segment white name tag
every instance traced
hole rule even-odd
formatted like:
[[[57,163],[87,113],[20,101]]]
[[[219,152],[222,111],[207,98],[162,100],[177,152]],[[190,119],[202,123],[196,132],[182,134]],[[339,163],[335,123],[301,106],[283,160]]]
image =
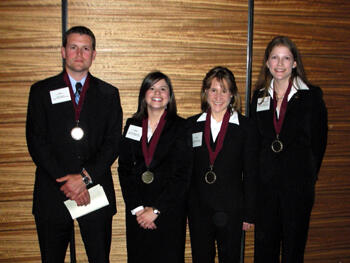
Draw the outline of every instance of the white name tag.
[[[69,88],[67,87],[63,88],[62,88],[50,91],[50,95],[52,104],[63,103],[61,102],[71,101],[71,97],[70,95]]]
[[[271,97],[267,96],[263,98],[258,98],[257,105],[257,112],[261,111],[265,111],[270,109],[270,98]]]
[[[202,134],[204,133],[200,132],[197,132],[199,133],[193,133],[192,136],[192,145],[194,149],[194,147],[198,147],[202,146],[202,136],[203,138]]]
[[[130,125],[127,132],[125,137],[128,138],[132,139],[133,140],[140,141],[140,140],[142,136],[142,127],[137,126],[133,125]]]

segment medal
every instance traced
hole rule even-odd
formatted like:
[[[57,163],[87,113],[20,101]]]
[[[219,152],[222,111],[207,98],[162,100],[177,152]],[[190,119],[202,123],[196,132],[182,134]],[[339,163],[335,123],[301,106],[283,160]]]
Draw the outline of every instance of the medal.
[[[154,178],[154,174],[148,170],[144,172],[141,176],[142,181],[146,184],[149,184],[153,182]]]
[[[274,153],[280,153],[283,149],[283,144],[281,140],[279,139],[279,135],[281,131],[284,120],[288,102],[287,100],[292,86],[292,81],[290,81],[287,89],[285,93],[281,104],[279,117],[277,120],[276,108],[277,110],[277,100],[275,96],[275,91],[273,96],[274,108],[273,121],[274,127],[276,134],[276,138],[271,144],[271,148]]]
[[[212,165],[210,169],[208,172],[207,171],[204,178],[206,183],[208,184],[212,184],[215,183],[215,182],[217,178],[216,174],[215,173],[212,169]]]
[[[271,150],[272,148],[273,152],[278,153],[282,151],[283,149],[283,144],[279,139],[277,135],[277,138],[273,141],[271,145]]]
[[[81,140],[83,138],[84,134],[84,132],[82,128],[78,126],[74,127],[71,131],[71,137],[75,140]]]
[[[81,112],[86,92],[89,87],[89,75],[87,75],[82,91],[80,95],[79,104],[77,105],[73,99],[72,100],[75,113],[75,117],[76,125],[71,131],[70,133],[72,138],[77,141],[81,140],[84,136],[84,132],[82,128],[79,125],[80,112]],[[63,77],[65,82],[69,88],[71,96],[71,98],[75,97],[73,91],[67,72],[65,72]]]
[[[149,144],[149,148],[148,146],[146,140],[147,142],[148,119],[146,118],[142,120],[142,139],[141,137],[142,150],[145,162],[147,169],[141,176],[141,179],[143,183],[147,184],[151,184],[154,180],[154,173],[148,170],[151,163],[153,159],[154,153],[158,144],[159,139],[163,129],[166,122],[165,118],[166,114],[165,110],[161,117],[156,129],[154,132],[152,139]]]
[[[226,134],[227,128],[229,122],[230,114],[228,110],[225,112],[218,136],[218,139],[217,144],[214,151],[212,149],[210,143],[210,139],[211,113],[210,108],[207,113],[206,120],[205,124],[204,137],[208,152],[209,156],[210,168],[210,170],[205,174],[204,179],[207,184],[212,184],[216,182],[217,178],[216,174],[213,170],[213,166],[216,159],[223,146],[223,142]]]

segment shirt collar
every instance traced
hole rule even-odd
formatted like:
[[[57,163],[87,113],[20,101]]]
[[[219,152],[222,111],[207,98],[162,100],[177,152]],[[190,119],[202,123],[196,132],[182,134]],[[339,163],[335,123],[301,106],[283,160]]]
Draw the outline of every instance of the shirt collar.
[[[80,82],[82,85],[83,87],[87,77],[87,75],[84,77],[79,81],[77,81],[67,73],[69,77],[69,78],[73,91],[74,94],[76,91],[76,90],[75,86],[77,82]]]
[[[237,111],[234,111],[233,114],[231,114],[229,121],[229,123],[233,123],[234,124],[239,125],[239,120]],[[201,122],[206,120],[207,113],[205,112],[200,115],[200,116],[197,120],[197,122]]]
[[[295,93],[299,90],[309,90],[308,86],[299,78],[297,76],[295,79],[294,77],[292,88],[288,96],[288,101],[290,100]],[[270,97],[273,98],[273,87],[274,79],[272,79],[270,85],[269,89],[268,90]]]

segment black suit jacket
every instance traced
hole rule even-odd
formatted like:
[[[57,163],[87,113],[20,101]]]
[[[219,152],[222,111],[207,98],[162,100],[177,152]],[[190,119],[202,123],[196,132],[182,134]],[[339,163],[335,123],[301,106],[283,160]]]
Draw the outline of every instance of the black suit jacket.
[[[188,118],[189,134],[192,140],[192,135],[201,132],[202,142],[200,146],[192,148],[193,156],[193,172],[190,186],[189,209],[201,207],[203,209],[215,212],[220,211],[233,213],[247,222],[254,222],[257,170],[257,156],[258,150],[256,140],[255,130],[248,119],[242,115],[238,114],[239,125],[233,123],[229,123],[227,129],[222,148],[217,157],[214,164],[213,169],[217,176],[216,182],[210,185],[205,182],[204,178],[205,174],[209,169],[209,156],[204,137],[204,133],[205,121],[197,121],[201,114]]]
[[[64,72],[58,75],[38,82],[31,86],[28,107],[26,129],[27,143],[30,154],[37,167],[34,190],[33,213],[40,218],[71,218],[63,203],[66,199],[65,195],[60,191],[60,185],[54,180],[71,173],[79,173],[84,167],[88,172],[94,183],[102,185],[110,203],[108,207],[104,208],[111,215],[116,213],[116,207],[114,187],[110,167],[118,155],[119,141],[121,136],[122,112],[118,90],[109,84],[89,74],[90,86],[86,94],[80,117],[79,124],[85,132],[84,136],[80,141],[76,141],[71,138],[70,131],[75,125],[75,112],[73,104],[74,100],[55,104],[51,103],[50,91],[62,88],[67,86],[63,78]]]
[[[274,153],[271,148],[271,143],[276,137],[273,122],[273,117],[274,111],[272,98],[268,96],[264,98],[270,100],[270,105],[269,110],[257,111],[258,98],[262,98],[265,93],[261,90],[256,90],[253,96],[251,106],[251,115],[256,124],[259,133],[260,155],[260,172],[259,174],[261,182],[266,183],[270,182],[274,178],[278,178],[279,186],[282,189],[297,187],[298,188],[303,185],[314,185],[321,165],[327,142],[327,111],[322,98],[322,92],[320,88],[310,86],[309,89],[299,89],[288,102],[286,113],[281,132],[279,137],[283,144],[283,151],[279,153]]]
[[[142,122],[132,118],[127,120],[124,130],[124,134],[121,141],[121,147],[118,172],[122,191],[126,207],[126,213],[130,213],[131,210],[139,206],[151,206],[155,207],[161,211],[162,217],[176,208],[184,208],[184,202],[188,188],[190,171],[191,167],[190,152],[186,144],[185,127],[185,120],[177,116],[172,117],[166,116],[166,122],[156,148],[153,159],[150,164],[149,170],[154,173],[154,181],[150,184],[142,183],[141,176],[147,169],[142,151],[142,147],[141,140],[135,140],[125,137],[131,124],[142,128]]]

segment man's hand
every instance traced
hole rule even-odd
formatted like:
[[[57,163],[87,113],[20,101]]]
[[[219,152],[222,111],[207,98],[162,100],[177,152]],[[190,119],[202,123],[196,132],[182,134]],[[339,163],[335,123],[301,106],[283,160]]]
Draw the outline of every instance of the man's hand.
[[[249,223],[245,222],[243,222],[243,227],[241,228],[245,231],[247,231],[254,227],[254,224]]]
[[[75,200],[78,206],[87,205],[90,203],[90,197],[89,193],[87,189],[86,189],[82,192],[81,192]]]
[[[86,186],[82,179],[82,176],[79,174],[69,174],[65,176],[57,179],[55,180],[60,183],[65,183],[61,186],[60,190],[66,195],[66,197],[72,200],[76,200],[80,194],[84,191],[87,191]]]

